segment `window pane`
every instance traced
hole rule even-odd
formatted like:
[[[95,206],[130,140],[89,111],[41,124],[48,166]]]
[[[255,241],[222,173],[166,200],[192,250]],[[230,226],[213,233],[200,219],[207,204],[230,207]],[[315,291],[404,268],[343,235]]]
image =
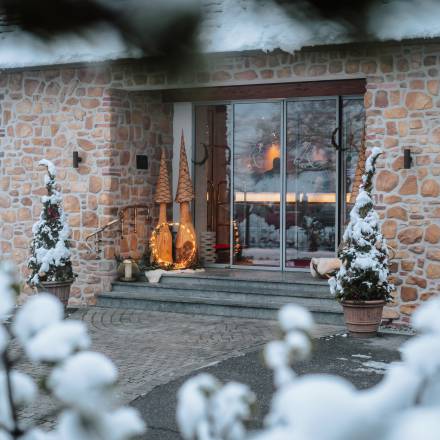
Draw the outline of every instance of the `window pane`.
[[[343,188],[345,195],[345,201],[346,201],[343,218],[343,225],[345,226],[349,219],[349,214],[355,200],[360,182],[360,177],[364,170],[364,156],[362,150],[364,147],[362,140],[364,134],[365,124],[365,112],[363,98],[347,98],[343,100],[343,134],[342,139],[344,152],[345,172],[345,184]]]
[[[335,249],[336,191],[336,150],[331,144],[332,133],[337,126],[336,99],[330,99],[295,101],[287,103],[286,165],[286,267],[306,267],[309,263],[309,259],[315,256],[333,256]]]
[[[235,247],[234,264],[269,266],[280,266],[280,196],[281,190],[280,147],[281,103],[234,104],[234,207]]]
[[[226,138],[226,115],[230,106],[222,105],[210,105],[206,106],[197,106],[195,110],[196,134],[194,166],[195,204],[195,227],[199,237],[201,259],[206,263],[215,263],[230,264],[230,173],[231,151]],[[213,254],[212,243],[215,249]]]

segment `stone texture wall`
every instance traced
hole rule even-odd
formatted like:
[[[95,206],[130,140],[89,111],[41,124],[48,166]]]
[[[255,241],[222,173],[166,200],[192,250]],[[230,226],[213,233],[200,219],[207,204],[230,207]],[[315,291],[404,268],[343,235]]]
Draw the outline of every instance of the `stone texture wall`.
[[[109,287],[109,283],[115,276],[115,253],[123,255],[142,252],[143,243],[134,242],[132,221],[126,221],[123,242],[119,240],[118,226],[113,227],[103,238],[101,258],[87,248],[84,237],[116,217],[119,207],[137,203],[152,205],[152,185],[156,179],[161,146],[166,147],[170,159],[172,148],[172,106],[161,103],[160,92],[130,92],[109,88],[111,73],[108,68],[94,68],[62,69],[6,73],[0,74],[1,143],[0,204],[1,213],[0,240],[2,258],[11,258],[17,262],[24,277],[26,276],[26,260],[28,256],[32,224],[38,217],[41,206],[39,197],[45,193],[43,182],[45,170],[38,167],[38,161],[43,158],[51,159],[58,168],[58,182],[64,195],[64,204],[72,230],[73,259],[74,269],[79,275],[72,289],[71,305],[93,303],[95,294]],[[149,170],[136,170],[136,154],[146,154],[150,162]],[[78,151],[82,161],[78,169],[72,167],[72,151]],[[144,216],[139,215],[138,232],[147,234]]]
[[[109,242],[104,243],[105,260],[88,259],[82,238],[97,225],[115,217],[116,207],[135,200],[151,201],[151,187],[157,172],[160,145],[171,147],[171,106],[160,101],[160,92],[138,92],[145,89],[156,90],[168,88],[356,78],[367,78],[367,92],[365,96],[367,145],[384,147],[385,153],[379,162],[376,200],[384,233],[396,253],[392,268],[396,289],[394,302],[386,309],[385,316],[406,324],[416,305],[440,291],[440,104],[439,85],[440,63],[440,43],[423,43],[330,48],[302,51],[294,55],[284,53],[212,55],[199,60],[193,67],[177,75],[157,67],[150,62],[117,63],[107,67],[91,66],[87,69],[64,69],[0,74],[2,154],[0,200],[2,215],[1,247],[3,254],[22,262],[27,253],[31,225],[39,210],[37,198],[42,192],[42,173],[36,170],[35,162],[45,155],[61,167],[61,180],[78,248],[75,254],[76,267],[81,267],[81,276],[75,288],[75,301],[91,301],[95,293],[113,276],[114,264],[111,257],[115,251]],[[146,148],[152,162],[149,172],[134,171],[134,152]],[[71,151],[77,148],[86,159],[78,171],[71,168]],[[403,169],[403,149],[410,147],[415,162],[410,170]]]

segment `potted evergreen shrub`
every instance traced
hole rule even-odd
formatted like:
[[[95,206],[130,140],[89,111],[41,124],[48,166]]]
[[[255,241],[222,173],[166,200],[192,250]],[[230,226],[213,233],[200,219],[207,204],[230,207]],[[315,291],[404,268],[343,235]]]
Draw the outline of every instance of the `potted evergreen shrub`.
[[[350,214],[350,221],[344,234],[338,256],[341,261],[341,266],[335,276],[329,280],[331,293],[340,301],[343,307],[346,324],[349,331],[353,336],[374,336],[380,324],[384,305],[391,299],[390,295],[394,287],[388,280],[389,274],[388,249],[386,242],[380,230],[378,214],[374,210],[371,194],[376,161],[382,150],[375,147],[366,162],[365,170],[355,204]]]
[[[46,291],[57,296],[66,307],[69,299],[71,285],[74,279],[72,268],[69,239],[70,231],[63,208],[61,194],[56,188],[56,169],[52,162],[44,159],[39,164],[47,167],[48,174],[45,178],[45,183],[48,195],[42,197],[42,211],[38,220],[33,226],[33,237],[31,247],[31,256],[28,262],[28,267],[31,271],[28,281],[29,285],[36,288],[39,292]]]

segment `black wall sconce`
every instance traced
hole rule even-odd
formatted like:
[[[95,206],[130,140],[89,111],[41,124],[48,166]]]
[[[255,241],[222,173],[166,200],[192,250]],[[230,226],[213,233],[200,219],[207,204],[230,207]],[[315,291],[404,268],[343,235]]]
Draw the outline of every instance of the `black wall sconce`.
[[[409,148],[405,148],[404,151],[404,169],[410,169],[412,165],[413,161],[411,154],[411,150]]]
[[[78,151],[73,151],[73,168],[77,169],[79,167],[79,163],[82,162],[82,159],[79,155]]]
[[[136,155],[136,168],[139,170],[147,170],[148,168],[148,156],[144,155]]]

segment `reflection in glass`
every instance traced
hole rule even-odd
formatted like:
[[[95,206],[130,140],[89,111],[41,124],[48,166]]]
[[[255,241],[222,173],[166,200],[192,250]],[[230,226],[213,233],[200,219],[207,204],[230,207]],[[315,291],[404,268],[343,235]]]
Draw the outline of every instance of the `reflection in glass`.
[[[330,99],[295,101],[287,103],[286,163],[286,250],[285,254],[286,262],[286,267],[306,267],[309,263],[311,257],[334,256],[335,247],[336,193],[336,150],[331,144],[332,135],[337,125],[336,99]]]
[[[355,201],[351,195],[355,195],[354,189],[355,175],[358,166],[364,167],[363,161],[359,162],[361,149],[365,148],[362,141],[364,136],[365,112],[363,98],[343,98],[343,134],[342,139],[344,151],[345,179],[345,187],[344,191],[345,197],[344,213],[342,217],[344,226],[348,223],[350,211]],[[361,174],[364,171],[360,170]]]
[[[234,115],[233,128],[229,125],[229,130],[233,130],[234,144],[234,186],[233,190],[234,198],[233,214],[235,229],[234,233],[235,249],[233,263],[241,265],[280,266],[280,202],[281,182],[280,151],[281,103],[234,104]]]
[[[231,149],[227,142],[226,136],[226,121],[227,109],[231,106],[221,105],[205,105],[195,107],[195,136],[194,169],[195,201],[195,227],[199,237],[199,243],[203,246],[211,239],[214,243],[214,255],[209,251],[206,256],[204,251],[201,252],[205,262],[214,263],[230,264],[230,175]]]

